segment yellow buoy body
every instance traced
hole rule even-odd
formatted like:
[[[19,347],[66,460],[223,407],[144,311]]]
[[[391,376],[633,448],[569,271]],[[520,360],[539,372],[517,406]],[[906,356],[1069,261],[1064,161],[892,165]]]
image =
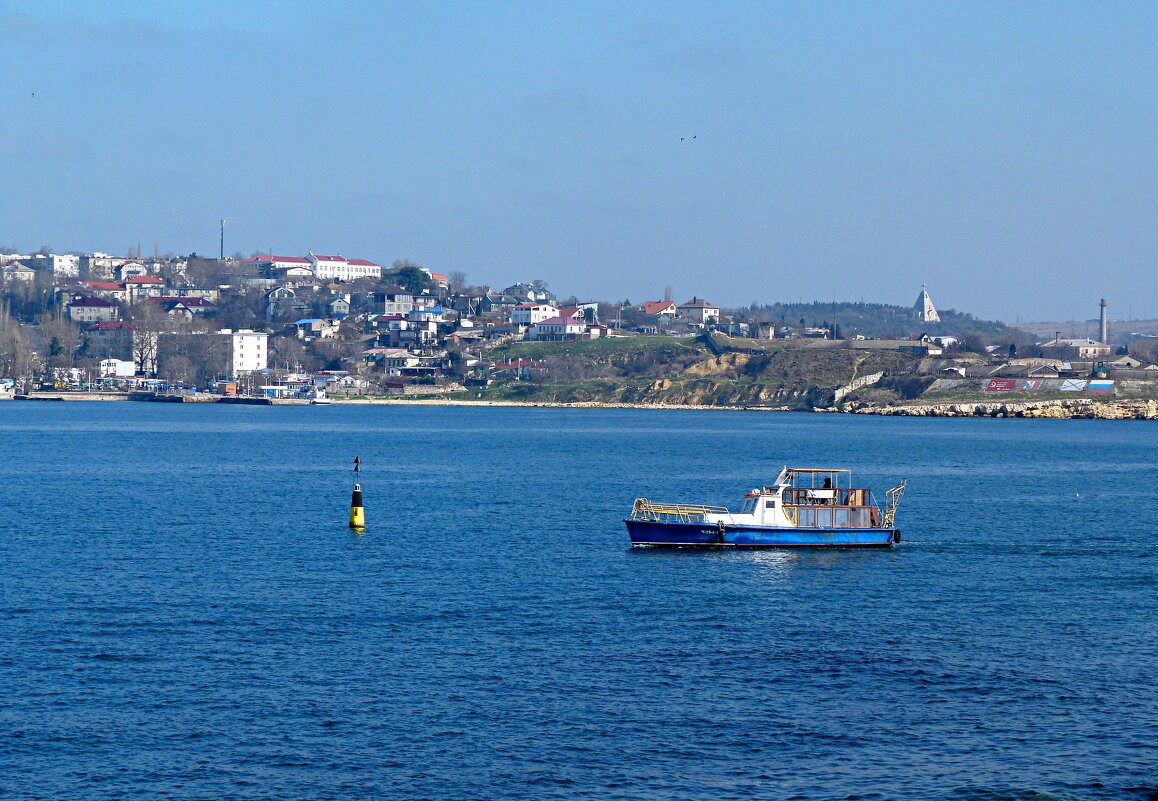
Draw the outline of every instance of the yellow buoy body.
[[[349,515],[349,528],[357,530],[362,530],[365,526],[365,517],[362,492],[360,484],[355,484],[352,496],[351,505]]]

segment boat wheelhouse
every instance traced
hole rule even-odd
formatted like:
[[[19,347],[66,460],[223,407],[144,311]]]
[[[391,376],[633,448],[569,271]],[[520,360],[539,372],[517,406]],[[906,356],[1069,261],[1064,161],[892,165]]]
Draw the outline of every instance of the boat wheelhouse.
[[[738,511],[719,506],[673,503],[657,503],[641,498],[635,501],[631,514],[625,521],[633,546],[814,547],[890,547],[900,541],[900,531],[895,526],[895,515],[907,483],[905,479],[885,493],[885,505],[878,504],[870,488],[853,486],[851,471],[843,468],[794,468],[784,467],[772,485],[754,488],[746,494]]]

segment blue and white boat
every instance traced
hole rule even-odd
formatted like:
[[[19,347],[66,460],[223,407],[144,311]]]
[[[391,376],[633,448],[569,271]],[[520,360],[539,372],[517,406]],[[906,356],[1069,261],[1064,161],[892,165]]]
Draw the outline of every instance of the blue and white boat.
[[[738,512],[732,512],[727,507],[676,503],[658,503],[642,498],[635,500],[630,517],[625,521],[633,546],[778,548],[817,547],[890,547],[900,542],[901,534],[895,523],[895,515],[907,483],[905,479],[886,492],[883,507],[877,503],[871,489],[853,486],[851,473],[848,469],[784,467],[772,485],[756,488],[747,493]]]

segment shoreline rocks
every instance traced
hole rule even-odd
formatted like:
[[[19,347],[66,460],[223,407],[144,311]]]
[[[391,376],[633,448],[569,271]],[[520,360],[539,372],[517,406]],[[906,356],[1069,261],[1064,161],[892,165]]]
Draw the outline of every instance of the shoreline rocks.
[[[1158,400],[1101,400],[1079,398],[1077,399],[1013,402],[948,402],[871,407],[867,406],[849,410],[854,413],[890,416],[971,417],[1055,419],[1154,420],[1158,420]]]

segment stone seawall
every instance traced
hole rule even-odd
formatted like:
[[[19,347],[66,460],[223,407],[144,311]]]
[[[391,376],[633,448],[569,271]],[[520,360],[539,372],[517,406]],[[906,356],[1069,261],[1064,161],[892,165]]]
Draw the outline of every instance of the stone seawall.
[[[1158,400],[1125,400],[1103,401],[1083,398],[1076,399],[1016,402],[950,402],[871,407],[867,406],[851,410],[855,413],[895,416],[1029,418],[1061,419],[1158,420]]]

